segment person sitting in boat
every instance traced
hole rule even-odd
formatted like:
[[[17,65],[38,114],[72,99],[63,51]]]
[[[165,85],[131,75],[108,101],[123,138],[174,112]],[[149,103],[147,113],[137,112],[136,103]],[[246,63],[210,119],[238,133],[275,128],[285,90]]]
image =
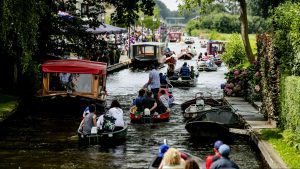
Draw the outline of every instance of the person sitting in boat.
[[[135,99],[134,100],[132,104],[132,105],[137,107],[137,111],[141,112],[142,110],[143,112],[142,105],[142,101],[145,97],[145,90],[144,89],[140,89],[138,93],[138,97]]]
[[[175,64],[168,64],[167,73],[168,78],[169,77],[174,76],[175,70]]]
[[[160,103],[159,108],[159,112],[162,112],[163,113],[167,111],[168,112],[170,112],[170,107],[172,103],[172,102],[167,94],[165,90],[161,90],[160,93],[161,94],[159,98]]]
[[[206,169],[210,169],[211,164],[215,161],[219,159],[221,156],[219,152],[218,151],[219,147],[224,144],[223,143],[221,140],[217,140],[214,144],[214,149],[213,147],[214,155],[210,155],[206,157],[206,159],[205,163]]]
[[[226,168],[235,169],[239,169],[238,165],[233,161],[229,159],[230,149],[230,147],[228,145],[224,144],[220,146],[218,150],[221,155],[221,158],[211,164],[210,169],[217,169]]]
[[[115,118],[114,125],[114,131],[120,130],[124,128],[123,109],[122,111],[120,103],[117,100],[113,100],[107,114],[112,117]]]
[[[162,74],[164,73],[159,73],[160,79],[160,84],[163,85],[167,85],[168,83],[166,78],[167,77]]]
[[[147,109],[145,108],[149,109],[151,114],[154,114],[157,107],[157,103],[155,99],[152,96],[153,93],[151,91],[147,91],[146,94],[145,98],[142,101],[142,105],[143,109]]]
[[[181,154],[177,149],[173,148],[169,148],[166,153],[164,153],[163,159],[159,167],[159,169],[184,169],[185,167],[185,161],[181,158]]]
[[[203,53],[202,55],[201,51],[198,57],[199,60],[203,59],[202,58]]]
[[[190,76],[190,70],[188,66],[187,67],[187,62],[184,62],[184,63],[180,70],[180,75],[183,76]]]
[[[97,126],[96,121],[97,115],[96,110],[96,106],[93,104],[89,106],[89,112],[90,112],[89,114],[85,116],[80,125],[80,127],[81,127],[84,134],[86,135],[91,134],[91,131],[92,127],[96,127]]]
[[[202,58],[203,61],[205,61],[209,60],[209,57],[207,52],[205,52],[203,57]]]
[[[187,160],[185,165],[185,169],[200,169],[199,164],[195,161],[197,160],[195,160],[191,158]]]
[[[190,78],[191,77],[193,80],[195,77],[195,73],[194,66],[191,66]]]
[[[163,158],[165,153],[166,153],[169,148],[169,146],[165,144],[162,144],[161,146],[160,144],[158,156],[159,159],[157,160],[162,161]]]

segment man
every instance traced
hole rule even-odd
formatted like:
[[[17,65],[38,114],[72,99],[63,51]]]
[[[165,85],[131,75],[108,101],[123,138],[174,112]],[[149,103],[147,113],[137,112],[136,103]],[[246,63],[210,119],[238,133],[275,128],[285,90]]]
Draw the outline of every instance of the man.
[[[94,106],[93,104],[89,106],[89,111],[90,113],[85,116],[81,124],[83,131],[83,132],[86,136],[86,134],[91,134],[91,131],[92,127],[96,127],[97,126],[96,117],[97,117],[96,114],[96,109],[95,104]]]
[[[221,158],[214,162],[213,163],[210,168],[211,169],[239,169],[238,165],[229,159],[230,149],[230,147],[228,145],[224,144],[220,146],[218,150],[221,155]]]
[[[184,63],[180,70],[180,75],[183,76],[190,76],[190,70],[188,66],[187,67],[187,62],[184,62]]]
[[[152,69],[149,74],[149,78],[148,85],[150,85],[150,87],[155,99],[157,99],[158,92],[160,87],[160,79],[159,72],[157,70],[157,66],[153,65],[152,64]]]
[[[219,147],[224,144],[223,143],[223,142],[219,140],[215,142],[214,145],[213,152],[214,150],[214,155],[211,155],[207,156],[206,161],[206,169],[209,169],[212,163],[220,158],[221,158],[221,156],[219,152],[218,151]]]
[[[145,98],[142,100],[142,106],[145,110],[147,108],[150,110],[151,114],[154,114],[155,110],[156,110],[157,104],[154,98],[152,98],[152,93],[151,91],[147,91],[146,94]]]

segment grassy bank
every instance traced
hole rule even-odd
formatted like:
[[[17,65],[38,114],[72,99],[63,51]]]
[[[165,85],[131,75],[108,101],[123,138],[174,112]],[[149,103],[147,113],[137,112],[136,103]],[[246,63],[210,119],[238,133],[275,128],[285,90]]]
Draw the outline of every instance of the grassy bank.
[[[288,145],[286,141],[284,141],[284,137],[282,135],[282,131],[281,131],[278,129],[264,129],[266,130],[262,130],[261,135],[262,133],[262,139],[266,140],[271,144],[281,157],[288,166],[290,168],[300,168],[300,152],[295,147],[291,146]]]
[[[17,97],[3,94],[0,93],[0,120],[4,118],[6,114],[10,112],[16,107],[18,102],[18,98]]]

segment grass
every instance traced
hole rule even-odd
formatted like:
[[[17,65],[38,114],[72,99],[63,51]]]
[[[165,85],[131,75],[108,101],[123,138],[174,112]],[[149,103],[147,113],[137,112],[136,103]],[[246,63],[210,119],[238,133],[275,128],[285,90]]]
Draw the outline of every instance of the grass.
[[[293,147],[288,145],[284,140],[283,136],[282,135],[282,131],[278,129],[265,129],[261,131],[261,133],[262,139],[266,140],[271,144],[281,157],[288,166],[290,168],[300,168],[300,151]]]
[[[8,95],[0,94],[0,119],[2,119],[6,114],[10,112],[16,107],[18,102],[18,98],[17,97]]]

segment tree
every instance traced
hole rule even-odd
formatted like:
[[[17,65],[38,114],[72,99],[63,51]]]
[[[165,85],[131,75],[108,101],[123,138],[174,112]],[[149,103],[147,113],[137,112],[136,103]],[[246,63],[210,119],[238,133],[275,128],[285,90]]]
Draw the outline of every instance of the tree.
[[[240,13],[240,18],[239,18],[241,22],[241,33],[247,57],[249,62],[252,63],[254,60],[255,59],[251,49],[250,43],[248,35],[248,28],[247,11],[247,7],[246,0],[237,0],[238,3],[239,1]],[[206,8],[214,2],[218,2],[218,0],[196,0],[198,1],[192,0],[182,0],[183,4],[179,6],[179,9],[182,10],[190,10],[194,8],[195,7],[199,7],[200,5],[202,13]]]

